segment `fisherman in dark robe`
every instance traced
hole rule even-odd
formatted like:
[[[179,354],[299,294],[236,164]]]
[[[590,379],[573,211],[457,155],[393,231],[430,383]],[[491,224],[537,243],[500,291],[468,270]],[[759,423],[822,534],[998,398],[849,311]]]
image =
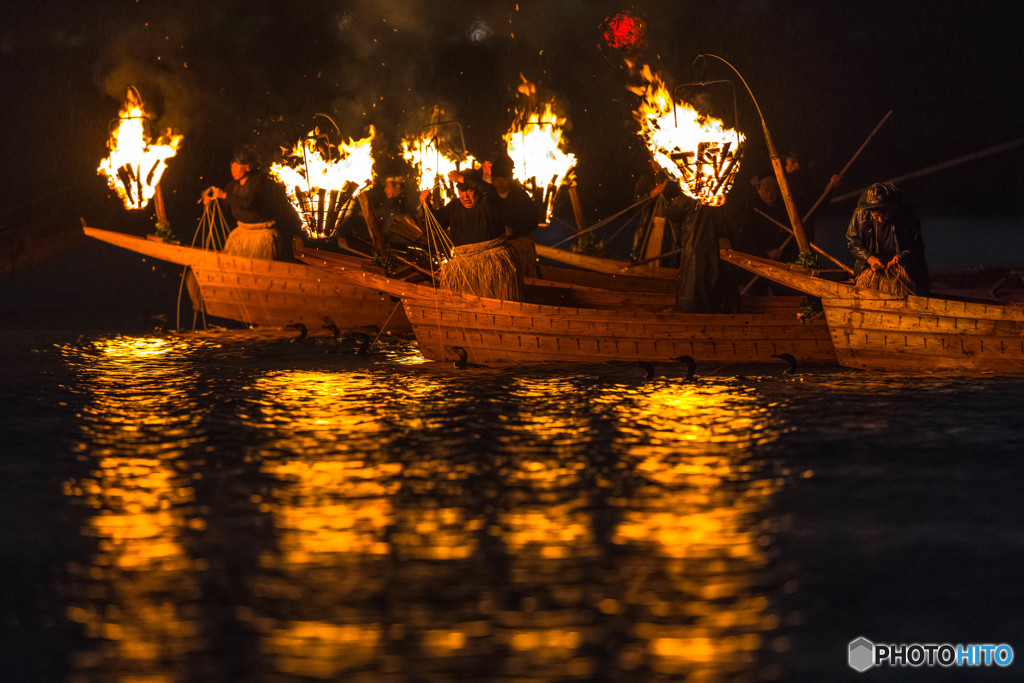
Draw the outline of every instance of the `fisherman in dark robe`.
[[[867,269],[882,271],[888,267],[901,266],[914,286],[914,293],[920,296],[927,296],[930,289],[930,282],[919,218],[914,210],[905,200],[900,190],[893,183],[882,183],[872,184],[860,197],[846,234],[847,247],[855,258],[854,273],[856,277]]]
[[[439,225],[446,230],[454,246],[483,242],[503,236],[504,230],[498,210],[496,190],[493,185],[484,181],[481,172],[475,168],[462,171],[452,171],[448,177],[456,183],[460,196],[435,212],[435,217]],[[426,200],[429,193],[425,191],[420,195],[421,203]]]
[[[203,195],[204,204],[217,200],[223,200],[228,206],[231,214],[236,221],[236,226],[230,233],[223,250],[227,254],[272,260],[280,253],[274,215],[274,184],[259,171],[257,157],[252,147],[246,144],[233,154],[230,168],[232,179],[223,189],[211,187]]]
[[[532,277],[536,275],[536,250],[532,235],[539,226],[539,212],[531,197],[513,177],[514,162],[507,153],[499,154],[491,163],[490,168],[491,184],[495,187],[499,217],[510,247],[516,255],[517,266],[525,277]]]
[[[739,308],[739,293],[732,275],[719,258],[719,238],[730,237],[736,221],[735,211],[727,204],[719,207],[706,206],[683,194],[671,202],[665,216],[680,223],[681,250],[676,309],[686,313],[735,313]]]

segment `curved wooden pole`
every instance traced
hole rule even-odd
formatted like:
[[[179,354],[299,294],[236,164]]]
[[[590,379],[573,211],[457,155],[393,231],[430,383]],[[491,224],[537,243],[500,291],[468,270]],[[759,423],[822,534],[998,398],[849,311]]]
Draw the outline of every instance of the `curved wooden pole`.
[[[772,165],[794,234],[801,253],[810,253],[811,249],[803,228],[803,224],[794,202],[782,165],[782,160],[775,146],[757,101],[745,80],[735,67],[725,59],[712,54],[704,54],[697,57],[711,57],[717,59],[727,65],[740,79],[754,103],[762,126]]]

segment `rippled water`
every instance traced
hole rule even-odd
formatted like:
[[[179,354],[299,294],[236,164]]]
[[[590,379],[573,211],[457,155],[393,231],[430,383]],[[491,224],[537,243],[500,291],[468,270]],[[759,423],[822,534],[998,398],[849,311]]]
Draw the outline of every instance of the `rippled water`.
[[[877,642],[1007,642],[1024,653],[1023,506],[1024,385],[1007,378],[889,377],[835,369],[782,374],[782,367],[704,368],[688,383],[679,368],[662,366],[653,380],[631,365],[461,370],[421,362],[413,347],[390,341],[378,355],[361,357],[314,342],[220,336],[71,336],[0,334],[2,426],[3,667],[9,680],[766,680],[832,680],[856,675],[846,665],[846,644],[861,634]],[[921,670],[933,680],[951,671]]]

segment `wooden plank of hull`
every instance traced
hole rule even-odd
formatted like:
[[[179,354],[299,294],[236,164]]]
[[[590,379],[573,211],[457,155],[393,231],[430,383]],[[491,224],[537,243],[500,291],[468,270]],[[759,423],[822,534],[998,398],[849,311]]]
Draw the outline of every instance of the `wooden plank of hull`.
[[[795,323],[796,308],[784,308],[760,300],[760,306],[777,312],[727,315],[645,311],[636,307],[601,309],[502,301],[451,292],[389,278],[357,268],[339,267],[335,272],[351,281],[401,297],[425,357],[439,360],[446,357],[443,344],[465,347],[469,359],[475,362],[567,361],[588,362],[629,359],[648,360],[667,360],[679,355],[691,355],[698,361],[735,362],[772,362],[772,354],[791,353],[799,360],[835,362],[835,354],[825,325],[820,321],[806,325]],[[801,298],[787,297],[792,305]]]
[[[627,291],[660,292],[674,296],[678,288],[678,283],[675,278],[653,277],[631,274],[624,274],[600,272],[589,270],[573,269],[547,265],[538,265],[537,269],[539,278],[544,280],[616,291]]]
[[[297,323],[305,324],[310,334],[324,334],[321,330],[327,317],[341,329],[355,329],[382,325],[394,306],[387,296],[343,282],[336,284],[299,279],[286,279],[243,272],[204,269],[193,269],[207,314],[264,326],[281,326]],[[397,312],[388,328],[394,331],[408,331],[410,327],[403,314]]]
[[[835,355],[824,325],[792,325],[792,317],[758,316],[697,315],[653,316],[648,320],[641,314],[630,321],[612,311],[549,308],[554,310],[512,310],[515,304],[500,302],[505,310],[495,310],[491,307],[450,307],[430,300],[407,298],[403,301],[424,357],[437,360],[452,356],[442,348],[446,345],[462,346],[474,362],[568,361],[587,362],[614,360],[668,360],[680,355],[690,355],[699,361],[728,362],[772,362],[772,354],[789,353],[804,361],[834,362]]]
[[[323,333],[324,318],[330,318],[341,330],[381,326],[394,307],[389,297],[330,275],[322,270],[303,264],[226,255],[219,252],[188,247],[87,227],[86,234],[106,242],[152,257],[191,267],[200,291],[207,314],[250,324],[265,326],[282,326],[295,323],[304,323],[311,335]],[[412,329],[400,309],[391,319],[387,329],[397,332],[407,332]],[[359,260],[341,256],[342,261],[350,265],[357,265]]]
[[[1024,372],[1024,324],[1018,311],[1004,310],[1001,318],[993,308],[1010,310],[1014,308],[912,297],[914,301],[901,308],[884,301],[884,306],[866,307],[863,301],[852,307],[848,300],[823,300],[829,325],[840,362],[858,368],[887,371],[922,371],[945,370],[992,372],[1019,374]],[[959,316],[955,313],[964,309],[988,316],[984,318]]]

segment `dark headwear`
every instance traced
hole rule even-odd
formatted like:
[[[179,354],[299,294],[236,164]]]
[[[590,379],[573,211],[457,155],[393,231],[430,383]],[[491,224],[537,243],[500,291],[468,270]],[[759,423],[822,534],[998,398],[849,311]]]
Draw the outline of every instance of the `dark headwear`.
[[[254,149],[251,145],[247,144],[236,149],[232,158],[232,163],[237,163],[250,166],[253,170],[257,163],[257,156]]]
[[[805,160],[804,156],[801,152],[797,151],[791,151],[786,154],[784,158],[791,158],[798,162],[798,163],[803,164]]]
[[[483,185],[483,178],[481,172],[477,169],[471,168],[461,171],[464,180],[456,185],[460,191],[461,190],[469,188],[479,190]]]
[[[492,161],[491,170],[491,175],[509,179],[513,176],[514,162],[508,154],[500,154]]]
[[[859,206],[868,209],[890,209],[899,206],[902,202],[902,193],[894,184],[885,182],[872,184],[862,195],[859,201]]]

